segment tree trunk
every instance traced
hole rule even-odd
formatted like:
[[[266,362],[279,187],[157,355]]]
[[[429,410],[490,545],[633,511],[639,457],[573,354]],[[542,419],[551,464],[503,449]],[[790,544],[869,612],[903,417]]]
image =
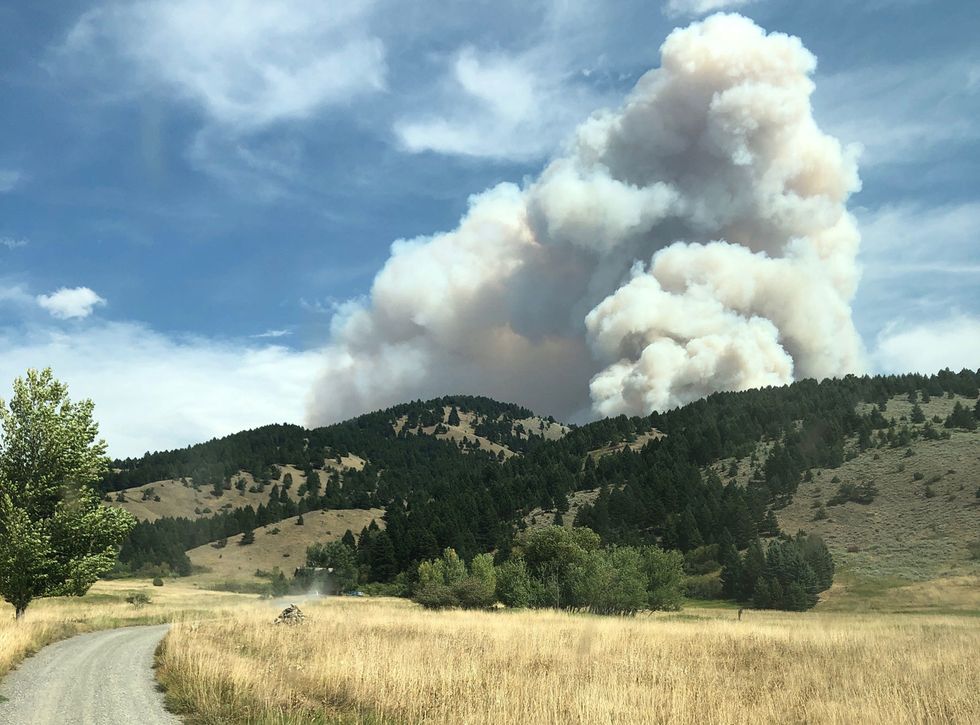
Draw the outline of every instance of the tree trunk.
[[[17,620],[21,619],[27,607],[26,605],[19,605],[15,607],[15,617]]]

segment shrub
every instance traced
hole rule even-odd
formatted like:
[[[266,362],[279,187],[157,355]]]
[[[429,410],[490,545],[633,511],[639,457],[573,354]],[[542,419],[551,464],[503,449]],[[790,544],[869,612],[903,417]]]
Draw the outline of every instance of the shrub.
[[[828,501],[828,505],[839,505],[849,502],[853,502],[865,505],[870,504],[878,494],[878,490],[872,481],[867,481],[857,485],[851,484],[841,484],[836,494]]]
[[[975,540],[975,541],[968,543],[967,547],[969,554],[970,560],[980,560],[980,540]]]
[[[920,472],[915,472],[913,475],[913,479],[914,481],[918,481],[923,480],[924,476],[925,475]]]
[[[715,574],[703,574],[705,575],[690,576],[686,577],[684,584],[684,593],[687,598],[696,599],[719,599],[723,597],[723,586],[719,577]]]
[[[158,576],[152,579],[152,585],[156,587],[160,587],[164,586],[164,582],[162,578]]]
[[[151,603],[151,597],[145,592],[142,591],[138,592],[132,592],[126,596],[125,601],[138,609],[139,609],[148,604]]]

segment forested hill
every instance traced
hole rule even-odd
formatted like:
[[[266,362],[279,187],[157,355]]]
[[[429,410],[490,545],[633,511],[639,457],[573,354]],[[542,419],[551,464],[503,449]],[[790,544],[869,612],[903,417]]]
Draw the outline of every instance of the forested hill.
[[[288,463],[306,469],[321,469],[325,460],[354,453],[369,460],[381,460],[389,441],[421,433],[440,439],[456,440],[465,447],[479,449],[499,455],[501,448],[508,454],[525,451],[546,438],[560,437],[565,429],[552,419],[536,419],[532,412],[520,406],[475,396],[448,396],[424,402],[417,401],[374,412],[337,424],[310,430],[297,425],[276,424],[245,431],[178,450],[150,453],[135,459],[115,460],[103,483],[103,490],[114,491],[167,479],[187,478],[200,485],[211,485],[245,471],[260,479],[273,466]]]
[[[979,373],[946,371],[934,376],[850,377],[735,393],[719,393],[676,410],[641,418],[617,417],[570,429],[532,417],[528,410],[480,398],[453,397],[404,405],[310,432],[291,426],[270,426],[172,453],[153,454],[137,461],[121,461],[108,486],[180,476],[233,476],[238,471],[287,464],[308,470],[327,457],[353,452],[367,462],[362,471],[349,470],[321,487],[307,487],[299,502],[280,491],[257,511],[249,506],[197,521],[166,519],[138,526],[122,554],[123,561],[134,568],[153,562],[186,569],[183,550],[314,508],[385,508],[384,527],[363,532],[358,547],[364,578],[383,582],[452,546],[464,559],[491,549],[506,557],[512,538],[533,509],[567,512],[570,493],[599,492],[593,503],[578,510],[578,522],[594,528],[607,542],[648,543],[689,551],[709,544],[744,549],[758,537],[777,533],[774,513],[789,503],[810,469],[834,468],[864,449],[907,445],[917,438],[949,436],[951,429],[975,427]],[[964,401],[943,421],[914,425],[883,416],[884,402],[896,396],[954,396]],[[728,458],[757,458],[746,481],[726,483],[710,466]],[[460,427],[470,413],[474,432],[504,449],[495,452],[452,437],[441,431]],[[628,446],[610,449],[610,443],[633,440],[654,428],[666,434],[635,450]],[[521,421],[537,420],[537,436],[527,428]]]

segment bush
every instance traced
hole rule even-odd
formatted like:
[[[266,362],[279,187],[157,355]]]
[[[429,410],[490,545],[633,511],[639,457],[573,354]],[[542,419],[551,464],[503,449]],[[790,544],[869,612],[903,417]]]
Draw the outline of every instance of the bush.
[[[162,578],[158,576],[158,577],[153,578],[152,583],[152,585],[156,587],[160,587],[164,586],[164,582]]]
[[[878,494],[878,490],[872,481],[867,481],[857,485],[851,484],[841,484],[836,494],[828,501],[828,505],[839,505],[849,502],[853,502],[865,505],[870,504]]]
[[[980,540],[976,540],[967,544],[967,548],[969,553],[969,558],[972,560],[980,560]]]
[[[126,596],[125,601],[138,609],[139,609],[148,604],[151,603],[151,597],[145,592],[142,591],[138,592],[132,592]]]
[[[719,599],[723,597],[723,586],[721,581],[717,574],[707,574],[703,575],[691,576],[686,577],[684,584],[684,589],[685,597],[693,599]]]

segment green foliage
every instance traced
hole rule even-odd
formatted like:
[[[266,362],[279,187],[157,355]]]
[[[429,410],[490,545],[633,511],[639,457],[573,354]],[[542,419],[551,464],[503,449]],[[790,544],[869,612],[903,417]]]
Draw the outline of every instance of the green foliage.
[[[693,599],[721,599],[724,595],[723,586],[722,582],[717,574],[704,574],[700,575],[690,576],[685,577],[684,584],[684,593],[685,597]]]
[[[679,609],[683,584],[683,556],[677,551],[666,552],[655,547],[614,546],[601,548],[598,536],[589,529],[568,529],[561,527],[546,527],[521,532],[515,540],[510,559],[497,567],[497,596],[503,603],[513,607],[525,606],[585,610],[598,614],[629,615],[643,609]]]
[[[152,581],[152,585],[156,587],[160,587],[164,586],[164,582],[162,578],[158,576],[159,577],[154,577]]]
[[[852,502],[865,505],[872,503],[879,491],[873,482],[869,480],[856,485],[849,483],[841,484],[838,489],[837,493],[828,501],[828,506],[840,505],[848,502]]]
[[[244,546],[254,544],[255,540],[255,535],[253,529],[249,528],[243,534],[239,542],[239,546]]]
[[[954,406],[953,410],[946,419],[944,423],[944,428],[960,428],[968,430],[977,430],[977,416],[968,408],[957,401]]]
[[[794,538],[771,541],[763,555],[760,543],[755,542],[741,558],[735,555],[730,558],[722,572],[723,589],[727,595],[744,602],[751,602],[754,607],[800,611],[811,608],[817,601],[818,594],[831,586],[835,568],[831,554],[820,537],[801,532]]]
[[[306,566],[313,568],[332,569],[332,577],[341,593],[355,589],[358,578],[358,566],[355,552],[342,541],[333,541],[326,543],[315,543],[306,549]]]
[[[151,597],[145,592],[142,591],[138,592],[132,592],[125,597],[125,601],[138,609],[139,609],[148,604],[151,603]]]
[[[508,607],[517,608],[524,608],[531,605],[531,580],[523,558],[509,560],[496,567],[496,596],[499,601]]]
[[[414,599],[423,606],[433,609],[455,607],[470,609],[488,608],[495,602],[496,576],[492,558],[489,554],[482,554],[474,558],[468,570],[453,548],[446,548],[441,558],[422,562],[418,569],[418,581]]]
[[[70,402],[66,386],[54,379],[50,368],[43,371],[29,370],[25,378],[15,379],[9,406],[0,401],[0,595],[14,606],[19,617],[35,597],[84,595],[97,578],[113,569],[119,544],[136,522],[123,509],[101,506],[99,493],[92,487],[107,470],[106,443],[97,438],[98,428],[93,417],[92,401]]]

